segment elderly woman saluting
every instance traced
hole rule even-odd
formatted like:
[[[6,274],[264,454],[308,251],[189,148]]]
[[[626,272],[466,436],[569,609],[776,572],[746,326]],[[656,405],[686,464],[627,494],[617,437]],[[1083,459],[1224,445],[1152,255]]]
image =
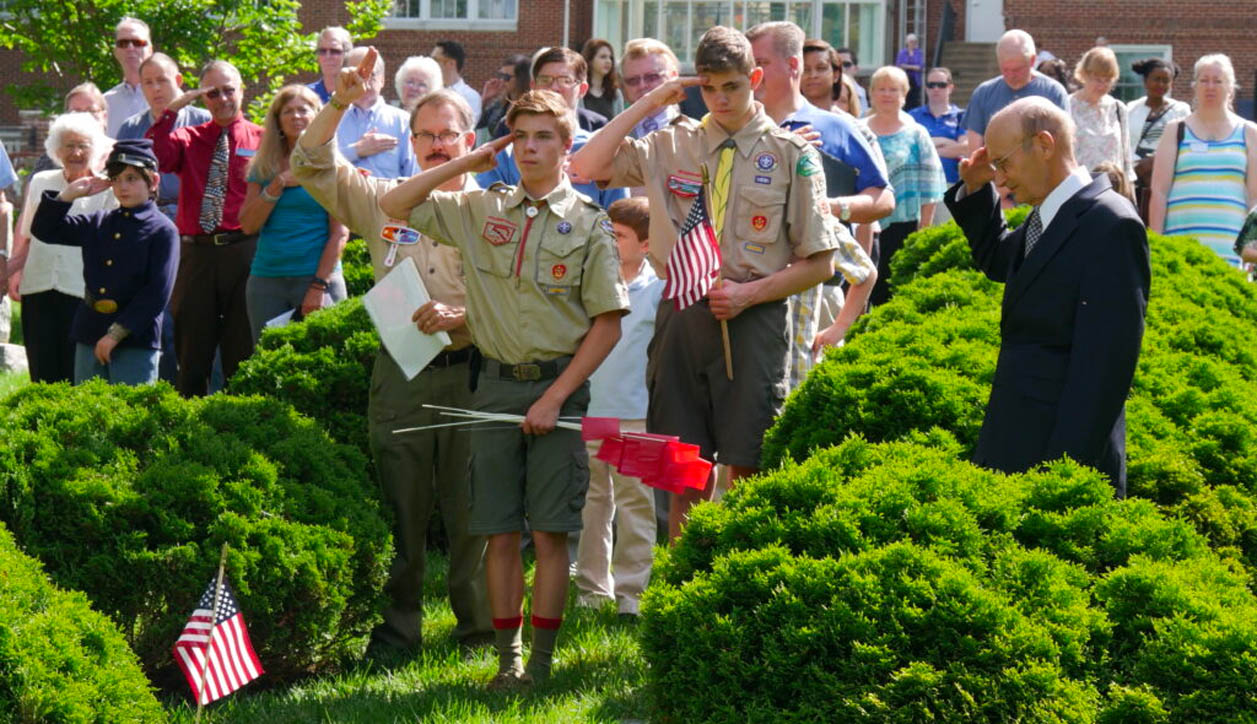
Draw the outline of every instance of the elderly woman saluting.
[[[42,195],[47,191],[60,192],[77,180],[94,176],[101,170],[112,145],[99,121],[89,113],[78,112],[61,115],[52,123],[45,144],[46,152],[60,168],[39,172],[32,177],[14,238],[12,258],[9,265],[8,292],[12,300],[22,302],[21,316],[31,382],[73,381],[75,368],[75,345],[69,334],[76,312],[83,303],[84,287],[82,254],[76,247],[48,245],[31,234],[31,222]],[[71,206],[71,214],[85,214],[115,208],[118,201],[106,189],[93,194],[77,198]]]

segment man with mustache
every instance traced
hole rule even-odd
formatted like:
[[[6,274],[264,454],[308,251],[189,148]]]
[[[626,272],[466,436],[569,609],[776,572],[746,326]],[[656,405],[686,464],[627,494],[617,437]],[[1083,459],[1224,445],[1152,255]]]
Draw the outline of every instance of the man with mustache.
[[[365,176],[334,152],[335,133],[346,107],[364,94],[374,63],[375,49],[369,48],[358,67],[342,69],[331,98],[301,136],[291,158],[291,173],[324,208],[367,242],[377,281],[407,256],[413,259],[433,301],[415,310],[413,318],[422,332],[448,331],[452,344],[409,382],[385,348],[380,346],[373,370],[368,412],[370,443],[384,497],[396,508],[394,539],[396,554],[385,589],[390,598],[382,623],[372,634],[372,647],[414,652],[421,644],[422,593],[426,556],[425,547],[429,518],[438,503],[450,544],[449,595],[457,621],[453,636],[465,647],[488,642],[493,638],[484,571],[486,537],[467,534],[469,505],[466,476],[471,436],[451,428],[397,435],[392,430],[446,422],[420,403],[470,409],[469,360],[473,349],[465,320],[465,285],[460,254],[453,246],[439,245],[407,228],[405,220],[388,218],[377,201],[400,180]],[[411,145],[421,168],[427,170],[469,153],[474,143],[474,117],[465,100],[455,91],[446,88],[421,98],[410,119]],[[443,190],[479,189],[469,173],[443,184]]]
[[[245,287],[256,244],[256,234],[244,234],[238,219],[246,190],[245,168],[259,146],[263,129],[243,117],[243,82],[237,69],[229,62],[219,60],[210,62],[201,73],[200,88],[184,93],[170,103],[144,136],[151,139],[161,174],[176,174],[180,181],[176,225],[181,235],[180,261],[171,303],[175,326],[175,344],[178,361],[177,390],[186,397],[206,395],[216,348],[220,350],[224,378],[229,378],[253,350],[253,339],[246,310]],[[199,125],[175,128],[180,111],[198,98],[203,98],[212,120]]]

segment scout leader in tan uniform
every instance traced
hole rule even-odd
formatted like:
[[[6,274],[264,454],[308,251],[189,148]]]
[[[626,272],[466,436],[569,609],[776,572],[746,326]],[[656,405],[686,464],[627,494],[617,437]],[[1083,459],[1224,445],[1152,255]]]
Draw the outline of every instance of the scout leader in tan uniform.
[[[832,224],[817,151],[794,133],[780,129],[751,96],[764,71],[755,64],[749,42],[736,30],[718,26],[707,31],[696,50],[695,62],[700,78],[675,79],[656,88],[613,119],[572,157],[572,171],[611,186],[645,186],[651,207],[650,257],[661,273],[700,187],[704,165],[710,172],[713,222],[721,244],[723,285],[710,291],[707,299],[678,312],[670,301],[661,302],[648,362],[648,431],[675,435],[701,447],[703,455],[730,466],[731,480],[756,472],[763,434],[780,410],[786,391],[789,347],[788,296],[816,286],[832,276],[837,224]],[[639,140],[628,138],[634,126],[663,107],[683,100],[685,87],[697,84],[711,113],[701,121],[681,118]],[[711,498],[712,482],[705,489],[671,499],[670,534],[675,539],[693,501]],[[720,321],[727,319],[732,350],[733,381],[725,377]]]
[[[425,403],[464,408],[470,404],[468,359],[472,351],[470,335],[464,322],[465,290],[459,253],[407,228],[404,220],[392,219],[380,210],[377,200],[399,181],[363,175],[335,151],[335,132],[347,105],[363,93],[362,76],[352,67],[341,72],[333,96],[301,136],[290,159],[293,175],[321,205],[366,241],[377,281],[407,256],[413,259],[433,301],[416,310],[413,318],[425,333],[448,331],[452,344],[409,382],[382,345],[373,368],[368,411],[370,444],[384,497],[396,510],[394,541],[396,552],[386,589],[390,599],[381,625],[372,633],[373,645],[409,650],[421,645],[422,597],[429,518],[438,503],[450,544],[448,591],[457,622],[453,635],[465,646],[488,642],[493,637],[484,568],[486,537],[468,533],[467,461],[470,455],[470,436],[450,428],[394,435],[394,429],[447,422],[421,406]],[[454,92],[427,95],[410,117],[411,141],[422,168],[431,168],[469,153],[474,143],[473,120],[465,100]],[[448,189],[477,188],[469,174],[450,178]],[[374,63],[372,50],[362,64]]]
[[[461,249],[467,274],[469,324],[475,343],[485,358],[472,402],[476,409],[525,415],[521,428],[473,429],[471,531],[489,535],[488,580],[500,666],[490,688],[509,688],[547,677],[565,602],[569,571],[567,533],[579,530],[588,478],[587,460],[579,431],[555,428],[558,416],[582,417],[589,401],[588,378],[620,338],[620,316],[630,308],[627,290],[620,279],[618,254],[609,218],[589,199],[573,190],[562,169],[575,132],[568,108],[559,95],[544,89],[525,93],[505,116],[512,134],[417,176],[387,194],[380,203],[386,213],[408,216],[412,227]],[[499,184],[485,191],[453,192],[434,190],[458,174],[492,169],[496,153],[512,142],[522,181],[518,188]],[[526,515],[537,550],[532,606],[533,640],[526,674],[521,667],[521,634],[524,588],[519,543]]]

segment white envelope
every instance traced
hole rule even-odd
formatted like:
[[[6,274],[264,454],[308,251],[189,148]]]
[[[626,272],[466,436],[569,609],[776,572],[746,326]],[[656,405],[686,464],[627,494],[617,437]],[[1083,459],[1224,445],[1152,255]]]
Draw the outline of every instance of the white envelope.
[[[422,333],[412,320],[413,312],[430,299],[413,259],[407,256],[399,263],[364,296],[364,305],[381,338],[383,344],[409,381],[424,368],[451,342],[449,334],[443,331],[430,335]]]

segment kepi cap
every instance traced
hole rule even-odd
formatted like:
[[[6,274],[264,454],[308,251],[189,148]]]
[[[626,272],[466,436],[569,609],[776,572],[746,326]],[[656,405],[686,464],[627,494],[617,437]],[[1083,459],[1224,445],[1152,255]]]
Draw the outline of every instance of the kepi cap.
[[[106,161],[106,165],[123,164],[156,172],[158,165],[157,159],[152,149],[152,140],[145,138],[139,139],[125,139],[116,141]]]

